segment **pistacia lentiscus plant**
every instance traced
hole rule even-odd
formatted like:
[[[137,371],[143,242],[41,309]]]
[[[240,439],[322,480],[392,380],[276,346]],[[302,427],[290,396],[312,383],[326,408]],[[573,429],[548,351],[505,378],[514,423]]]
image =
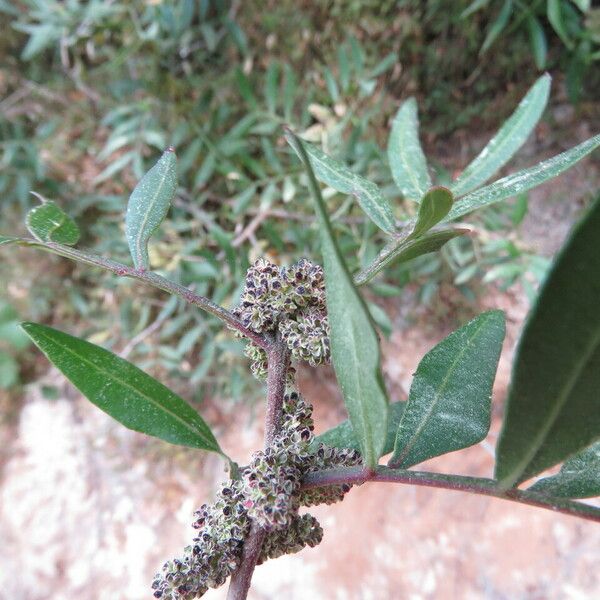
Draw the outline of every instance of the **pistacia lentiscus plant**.
[[[600,257],[596,247],[600,231],[600,199],[594,203],[558,255],[528,319],[515,360],[494,479],[415,471],[410,468],[429,458],[481,442],[490,426],[491,392],[504,335],[504,316],[499,310],[483,313],[446,338],[424,356],[415,374],[408,400],[390,402],[381,375],[379,341],[371,316],[359,290],[393,261],[408,260],[441,247],[446,241],[467,231],[451,223],[476,209],[527,190],[559,174],[600,145],[600,135],[542,163],[484,186],[521,146],[544,110],[549,91],[549,78],[545,75],[536,83],[501,130],[449,188],[434,186],[418,138],[416,105],[412,98],[403,104],[393,122],[388,149],[392,174],[403,195],[419,204],[416,218],[398,228],[393,210],[377,185],[356,175],[286,129],[285,137],[304,165],[319,224],[324,267],[302,260],[285,267],[260,258],[249,268],[239,303],[231,311],[150,270],[148,244],[177,192],[176,153],[170,147],[133,190],[127,209],[125,227],[133,262],[132,267],[74,248],[79,238],[78,226],[53,202],[45,201],[26,217],[31,238],[1,237],[0,243],[36,247],[143,282],[180,297],[222,320],[233,334],[244,338],[253,373],[266,383],[265,447],[252,455],[246,466],[239,466],[225,454],[204,420],[188,403],[135,366],[103,348],[41,324],[22,324],[29,337],[86,397],[125,426],[169,442],[220,454],[229,466],[230,479],[223,483],[213,502],[199,507],[193,525],[197,532],[180,556],[166,562],[153,581],[151,593],[157,598],[176,600],[196,598],[230,578],[229,600],[245,599],[256,564],[318,544],[324,534],[320,524],[302,508],[342,500],[352,486],[372,481],[443,487],[530,504],[600,523],[600,508],[572,500],[600,496]],[[390,237],[372,263],[351,275],[341,253],[316,179],[339,191],[354,196],[368,217]],[[293,364],[303,362],[316,366],[332,361],[350,419],[316,438],[313,433],[312,408],[297,389]],[[549,477],[537,478],[544,470],[563,462],[562,470]],[[382,456],[392,453],[387,465],[380,464]]]

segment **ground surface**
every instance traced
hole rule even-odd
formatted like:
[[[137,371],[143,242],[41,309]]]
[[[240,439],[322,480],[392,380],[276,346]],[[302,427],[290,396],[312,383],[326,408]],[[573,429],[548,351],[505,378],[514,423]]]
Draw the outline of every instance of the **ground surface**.
[[[195,508],[210,497],[224,474],[219,459],[190,451],[168,448],[119,427],[50,372],[47,379],[29,388],[17,423],[0,431],[4,459],[0,497],[0,599],[39,600],[125,600],[149,597],[149,581],[165,559],[177,554],[192,538],[191,517]],[[341,505],[313,509],[326,531],[320,547],[270,562],[257,569],[250,597],[254,600],[285,598],[290,600],[451,599],[590,600],[600,597],[600,528],[587,522],[497,500],[452,492],[372,483],[352,491]],[[384,346],[386,379],[396,400],[404,396],[410,385],[411,376],[421,356],[454,327],[455,323],[416,304],[410,292],[388,306],[396,330]],[[428,469],[489,477],[492,472],[494,447],[515,344],[528,307],[521,291],[499,292],[490,287],[478,306],[467,308],[472,313],[488,308],[502,308],[507,314],[508,332],[494,393],[495,415],[491,433],[483,444],[429,462]],[[522,227],[525,239],[544,253],[553,253],[560,244],[580,206],[578,201],[598,179],[588,161],[553,185],[531,194],[531,213]],[[260,444],[261,433],[250,426],[260,422],[260,410],[225,402],[205,415],[221,433],[225,450],[242,461]],[[303,371],[300,380],[302,392],[313,402],[319,431],[345,418],[332,378],[320,371]],[[41,397],[41,383],[59,384],[61,397],[53,402]],[[525,150],[525,160],[531,164],[532,154],[552,154],[537,146]],[[206,598],[224,598],[225,589],[209,592]],[[585,130],[573,134],[583,140]]]

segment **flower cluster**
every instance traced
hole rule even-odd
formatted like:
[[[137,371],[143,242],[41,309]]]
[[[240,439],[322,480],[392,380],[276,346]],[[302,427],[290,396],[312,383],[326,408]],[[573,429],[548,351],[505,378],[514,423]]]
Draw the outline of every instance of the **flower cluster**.
[[[307,362],[313,366],[328,363],[330,358],[328,322],[325,299],[325,286],[322,268],[304,259],[289,267],[279,267],[266,259],[260,258],[249,268],[239,306],[233,311],[246,327],[258,333],[274,333],[278,331],[288,347],[294,360]],[[251,358],[252,372],[260,379],[266,378],[266,355],[264,351],[249,342],[245,354]]]
[[[281,429],[270,447],[254,454],[249,465],[240,470],[241,479],[231,480],[223,484],[213,505],[204,505],[196,512],[194,526],[199,532],[191,545],[185,548],[183,558],[167,561],[153,583],[154,596],[163,600],[190,600],[203,595],[208,589],[222,585],[239,564],[251,521],[255,521],[267,532],[259,560],[259,564],[270,558],[297,552],[306,546],[313,547],[321,541],[323,532],[317,520],[309,514],[299,515],[299,507],[336,502],[342,499],[351,486],[339,485],[301,491],[302,478],[309,472],[340,466],[352,466],[360,463],[360,454],[354,450],[333,448],[320,444],[314,449],[312,406],[294,391],[284,396]]]

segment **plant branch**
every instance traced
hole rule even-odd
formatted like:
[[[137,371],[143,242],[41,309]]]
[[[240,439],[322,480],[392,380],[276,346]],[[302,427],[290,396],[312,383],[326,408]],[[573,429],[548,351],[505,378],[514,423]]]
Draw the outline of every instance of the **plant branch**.
[[[196,294],[191,290],[152,271],[139,270],[107,258],[81,251],[77,249],[52,242],[42,242],[37,240],[24,238],[11,238],[10,242],[29,247],[40,248],[81,263],[99,267],[109,271],[118,276],[132,278],[143,282],[174,295],[181,297],[187,302],[198,307],[223,321],[249,339],[255,344],[264,350],[269,351],[271,344],[265,337],[249,329],[229,311],[203,296]]]
[[[440,488],[466,492],[493,497],[538,507],[593,521],[600,522],[600,508],[574,501],[560,498],[550,498],[542,494],[513,488],[505,490],[498,487],[498,482],[491,479],[396,469],[379,465],[374,471],[369,471],[365,468],[359,467],[325,470],[308,474],[303,481],[303,488],[308,489],[330,485],[351,484],[360,485],[367,482],[388,482]]]
[[[267,387],[267,401],[265,423],[265,448],[270,446],[282,427],[281,421],[287,373],[290,359],[289,352],[284,342],[276,338],[267,350],[268,362]],[[250,531],[244,543],[244,548],[241,561],[237,570],[232,574],[227,596],[227,600],[246,600],[253,573],[260,555],[266,532],[254,522],[252,522]]]

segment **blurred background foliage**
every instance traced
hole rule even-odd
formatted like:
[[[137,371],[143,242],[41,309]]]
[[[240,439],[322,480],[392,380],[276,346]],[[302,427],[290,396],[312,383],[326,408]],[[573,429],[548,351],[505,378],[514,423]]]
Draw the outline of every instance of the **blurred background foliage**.
[[[348,1],[100,0],[0,0],[0,91],[0,231],[22,233],[24,212],[35,200],[30,189],[56,201],[78,221],[84,234],[80,244],[127,262],[128,253],[123,233],[123,213],[130,190],[168,144],[178,148],[180,189],[170,215],[151,248],[154,268],[225,305],[235,303],[247,265],[264,253],[283,265],[304,256],[318,259],[317,235],[303,174],[282,140],[281,125],[287,122],[332,155],[381,185],[394,203],[399,220],[411,217],[415,207],[404,203],[390,177],[385,151],[389,120],[404,98],[414,94],[419,102],[424,146],[438,174],[450,180],[483,143],[482,134],[493,130],[509,115],[541,69],[554,74],[553,100],[564,102],[567,93],[576,110],[598,124],[597,91],[600,87],[600,73],[589,66],[598,59],[599,11],[583,0],[544,3],[422,0]],[[201,312],[127,281],[23,250],[2,253],[0,302],[0,339],[0,388],[14,387],[36,375],[36,364],[27,358],[25,341],[15,331],[19,316],[51,323],[112,348],[179,384],[198,401],[217,392],[236,399],[251,398],[259,388],[248,379],[240,344]],[[475,235],[451,241],[441,252],[392,269],[370,286],[374,317],[385,334],[393,327],[378,298],[396,298],[410,282],[422,303],[437,303],[441,285],[455,283],[465,302],[474,302],[485,284],[493,281],[504,287],[519,283],[531,298],[549,263],[521,243],[517,231],[529,208],[527,195],[483,211],[474,219]],[[363,218],[351,199],[325,190],[342,247],[355,267],[368,262],[381,244],[375,227]]]

